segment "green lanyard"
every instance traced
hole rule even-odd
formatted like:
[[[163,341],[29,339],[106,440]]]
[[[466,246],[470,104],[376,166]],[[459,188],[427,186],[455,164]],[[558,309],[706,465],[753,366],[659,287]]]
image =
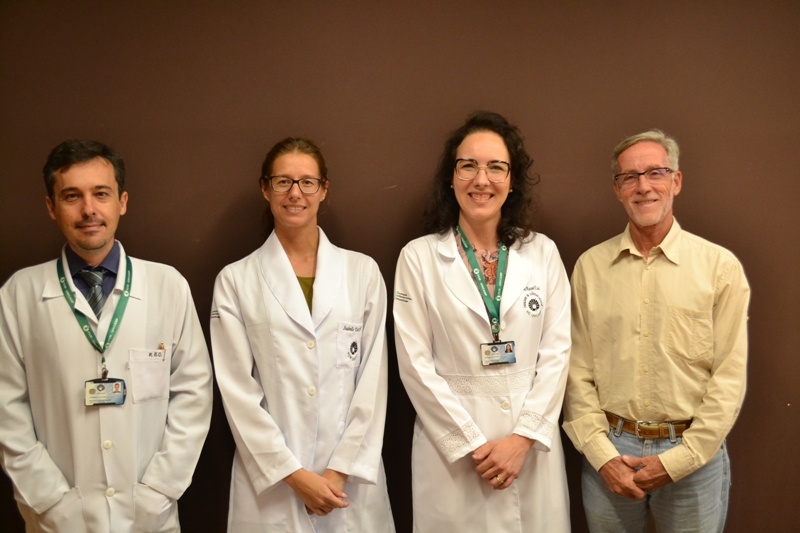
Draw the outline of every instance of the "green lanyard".
[[[76,299],[74,295],[69,289],[66,279],[61,258],[57,260],[57,271],[62,291],[75,317],[86,337],[94,348],[102,355],[110,345],[117,333],[129,299],[132,279],[132,264],[130,258],[126,256],[126,273],[123,293],[117,305],[111,320],[104,343],[100,344],[84,314],[79,311],[75,310]],[[107,371],[105,364],[105,357],[103,356],[101,360],[103,367],[103,378],[106,377]]]
[[[495,342],[499,342],[500,322],[499,320],[501,299],[507,265],[508,255],[508,249],[506,245],[501,244],[499,250],[497,277],[495,286],[494,297],[489,294],[489,289],[481,269],[471,245],[458,224],[456,230],[461,239],[462,246],[467,256],[470,265],[472,269],[472,273],[481,293],[490,321],[492,334]]]

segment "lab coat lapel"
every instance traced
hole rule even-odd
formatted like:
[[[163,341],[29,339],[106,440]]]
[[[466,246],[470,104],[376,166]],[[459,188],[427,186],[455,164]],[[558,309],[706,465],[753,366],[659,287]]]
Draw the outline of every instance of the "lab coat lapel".
[[[88,302],[81,292],[74,285],[65,252],[66,246],[62,250],[61,259],[64,270],[68,290],[71,291],[75,299],[75,309],[85,315],[89,323],[96,326],[97,319]],[[42,296],[44,300],[54,298],[65,298],[59,281],[55,263],[54,261],[52,275],[47,277]]]
[[[340,298],[341,287],[344,274],[344,263],[341,250],[331,244],[324,232],[319,228],[319,243],[317,255],[317,262],[312,305],[312,320],[315,328],[319,326]]]
[[[530,272],[525,269],[530,267],[524,263],[524,259],[519,252],[518,246],[516,243],[509,248],[508,261],[506,271],[506,277],[501,298],[501,312],[500,317],[502,322],[507,313],[519,298],[523,291],[527,281],[530,277]]]
[[[283,309],[291,319],[310,333],[315,333],[308,307],[301,288],[292,269],[291,264],[276,235],[273,231],[259,251],[259,267],[267,286]]]
[[[145,271],[146,266],[140,262],[136,265],[132,265],[131,280],[131,287],[129,297],[136,300],[142,300],[146,292],[146,285],[147,277]],[[114,295],[114,307],[118,303],[119,299],[118,295],[121,295],[124,290],[127,265],[126,260],[127,256],[125,251],[120,243],[120,261],[117,271],[118,273],[113,291]],[[133,258],[132,263],[137,262]]]
[[[438,252],[443,262],[444,280],[447,287],[458,300],[481,317],[489,325],[489,320],[483,300],[472,276],[458,252],[456,241],[452,234],[448,232],[445,236],[441,237],[437,246]]]
[[[132,263],[131,278],[131,285],[128,304],[125,309],[121,323],[119,335],[124,331],[131,332],[139,331],[140,324],[145,323],[146,306],[134,305],[134,301],[141,301],[145,298],[147,287],[146,263],[135,259],[131,258]],[[127,266],[126,262],[127,254],[120,243],[120,256],[115,285],[109,296],[99,322],[98,334],[105,338],[115,311],[120,302],[125,286],[125,278]]]

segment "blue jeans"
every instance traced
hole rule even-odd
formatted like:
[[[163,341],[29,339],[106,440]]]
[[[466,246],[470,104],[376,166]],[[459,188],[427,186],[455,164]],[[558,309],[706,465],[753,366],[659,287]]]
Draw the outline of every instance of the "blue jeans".
[[[602,478],[588,462],[583,458],[582,481],[583,502],[589,528],[592,533],[642,533],[647,531],[647,514],[651,511],[658,533],[714,533],[723,531],[727,511],[730,482],[730,471],[727,451],[724,444],[718,453],[703,467],[675,483],[670,483],[650,493],[642,500],[631,499],[615,494],[608,490]],[[621,455],[640,457],[657,455],[681,443],[680,436],[672,443],[669,438],[657,439],[641,439],[629,433],[610,431],[609,437]]]

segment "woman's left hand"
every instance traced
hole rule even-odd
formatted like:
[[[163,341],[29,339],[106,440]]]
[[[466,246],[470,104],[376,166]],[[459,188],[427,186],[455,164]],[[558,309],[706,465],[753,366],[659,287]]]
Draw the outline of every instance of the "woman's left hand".
[[[507,488],[517,478],[526,458],[528,452],[533,445],[534,441],[525,437],[516,434],[512,434],[504,438],[486,443],[473,452],[472,458],[475,463],[478,474],[496,490],[501,490]]]

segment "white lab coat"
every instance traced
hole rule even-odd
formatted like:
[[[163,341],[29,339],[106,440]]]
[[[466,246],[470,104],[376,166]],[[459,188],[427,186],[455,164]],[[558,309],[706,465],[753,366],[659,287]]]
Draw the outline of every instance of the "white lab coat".
[[[562,532],[570,531],[568,494],[558,422],[566,382],[570,345],[570,293],[568,280],[554,243],[542,234],[510,248],[501,306],[501,341],[516,341],[516,364],[483,367],[478,345],[492,341],[488,316],[476,284],[458,252],[454,234],[441,235],[429,235],[412,241],[401,252],[396,270],[394,313],[399,373],[417,413],[412,448],[412,482],[415,531],[428,533],[501,531],[505,533]],[[496,491],[477,475],[470,453],[488,441],[499,439],[514,433],[536,440],[517,479],[506,490]]]
[[[211,322],[212,351],[218,385],[236,445],[231,485],[228,531],[232,533],[301,532],[394,532],[381,456],[387,397],[386,289],[376,263],[369,257],[333,246],[321,230],[311,313],[288,258],[274,232],[253,254],[224,268],[216,280]],[[319,474],[329,468],[350,475],[344,490],[351,505],[322,517],[307,514],[303,502],[282,479],[301,467]]]
[[[125,379],[128,394],[123,406],[85,406],[84,381],[100,377],[101,359],[85,337],[61,291],[55,260],[19,271],[0,289],[0,445],[3,467],[13,482],[15,495],[29,532],[98,533],[179,531],[176,501],[189,485],[209,427],[212,400],[211,367],[207,349],[188,285],[176,270],[168,266],[132,258],[132,284],[128,304],[115,339],[105,355],[110,377]],[[76,290],[67,272],[66,280],[76,297],[76,310],[83,312],[102,343],[123,288],[125,275],[125,253],[122,249],[116,285],[106,302],[99,324],[81,291]],[[63,264],[68,272],[66,256],[62,253]]]

